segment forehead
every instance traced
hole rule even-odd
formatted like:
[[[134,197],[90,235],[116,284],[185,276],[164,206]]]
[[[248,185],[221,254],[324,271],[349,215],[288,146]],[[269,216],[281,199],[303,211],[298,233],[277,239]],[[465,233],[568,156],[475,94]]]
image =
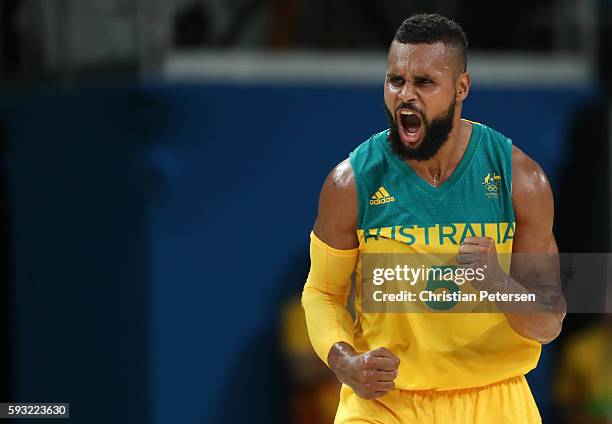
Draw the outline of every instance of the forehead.
[[[387,66],[387,72],[403,75],[407,73],[424,72],[442,75],[453,72],[453,59],[444,44],[439,42],[431,44],[406,44],[393,41],[389,50]]]

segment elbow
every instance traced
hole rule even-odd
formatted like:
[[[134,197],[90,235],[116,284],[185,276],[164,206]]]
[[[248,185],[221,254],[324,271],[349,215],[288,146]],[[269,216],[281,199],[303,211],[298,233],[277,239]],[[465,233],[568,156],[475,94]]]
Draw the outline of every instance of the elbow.
[[[516,315],[512,316],[513,319],[509,320],[511,326],[516,332],[524,337],[534,340],[542,344],[546,344],[550,343],[560,335],[561,331],[564,314],[527,314],[525,315]]]
[[[555,340],[560,334],[562,329],[562,325],[563,317],[556,315],[551,316],[548,325],[544,325],[536,332],[534,339],[543,345],[548,344]]]
[[[560,327],[559,330],[555,332],[550,334],[540,335],[535,340],[537,341],[543,345],[545,345],[550,343],[558,337],[561,331]]]

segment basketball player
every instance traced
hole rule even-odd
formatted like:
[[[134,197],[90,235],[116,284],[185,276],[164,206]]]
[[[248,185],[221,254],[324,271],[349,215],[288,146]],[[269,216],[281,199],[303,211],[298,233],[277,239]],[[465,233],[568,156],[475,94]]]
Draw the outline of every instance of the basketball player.
[[[384,96],[390,128],[369,138],[331,171],[321,190],[318,214],[311,237],[311,269],[302,296],[311,341],[317,353],[343,384],[335,423],[536,423],[542,421],[524,375],[537,365],[542,345],[558,337],[565,314],[565,304],[556,284],[558,265],[542,262],[558,253],[552,230],[553,202],[550,186],[541,168],[500,133],[484,125],[461,118],[462,104],[469,92],[471,78],[467,72],[467,40],[459,25],[439,15],[414,15],[403,22],[389,47]],[[425,253],[453,251],[460,267],[488,266],[487,276],[480,287],[508,293],[539,292],[534,305],[518,312],[499,302],[499,313],[363,313],[360,304],[360,258],[363,253]],[[509,268],[500,266],[496,255],[512,253],[512,270],[517,253],[527,256],[524,275],[534,271],[540,279],[550,277],[554,282],[541,284],[552,289],[530,290]],[[357,280],[354,322],[346,306],[354,270]]]

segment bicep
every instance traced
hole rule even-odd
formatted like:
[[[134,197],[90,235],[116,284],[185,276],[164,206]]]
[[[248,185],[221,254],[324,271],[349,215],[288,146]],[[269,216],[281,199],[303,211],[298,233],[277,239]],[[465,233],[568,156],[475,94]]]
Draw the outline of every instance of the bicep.
[[[338,249],[352,249],[358,246],[358,241],[356,232],[357,222],[357,196],[353,172],[348,158],[333,169],[324,182],[320,195],[318,212],[313,231],[320,240],[332,247]]]
[[[554,205],[551,187],[543,171],[537,163],[520,151],[513,156],[513,168],[512,201],[515,217],[516,228],[513,243],[513,252],[558,253],[556,242],[553,233]]]
[[[513,184],[512,201],[515,215],[516,227],[513,243],[513,250],[511,266],[511,274],[517,278],[526,286],[557,285],[559,268],[558,250],[553,231],[554,208],[553,197],[549,182],[540,166],[520,151],[516,161],[517,165],[513,172]]]

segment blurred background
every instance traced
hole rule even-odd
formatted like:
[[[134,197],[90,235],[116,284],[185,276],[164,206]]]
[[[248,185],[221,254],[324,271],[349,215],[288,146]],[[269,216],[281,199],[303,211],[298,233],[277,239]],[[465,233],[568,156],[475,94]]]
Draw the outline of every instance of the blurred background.
[[[612,0],[469,1],[307,0],[0,0],[0,217],[2,289],[1,401],[70,402],[72,423],[327,423],[335,411],[338,387],[309,347],[299,297],[309,267],[308,244],[321,184],[329,170],[370,135],[387,127],[382,93],[388,45],[401,21],[415,12],[439,12],[460,22],[468,36],[473,85],[463,115],[499,130],[542,165],[550,179],[556,199],[555,233],[562,252],[610,252],[610,167]],[[569,314],[561,337],[544,348],[539,367],[527,376],[545,423],[612,423],[612,322],[606,315]]]

